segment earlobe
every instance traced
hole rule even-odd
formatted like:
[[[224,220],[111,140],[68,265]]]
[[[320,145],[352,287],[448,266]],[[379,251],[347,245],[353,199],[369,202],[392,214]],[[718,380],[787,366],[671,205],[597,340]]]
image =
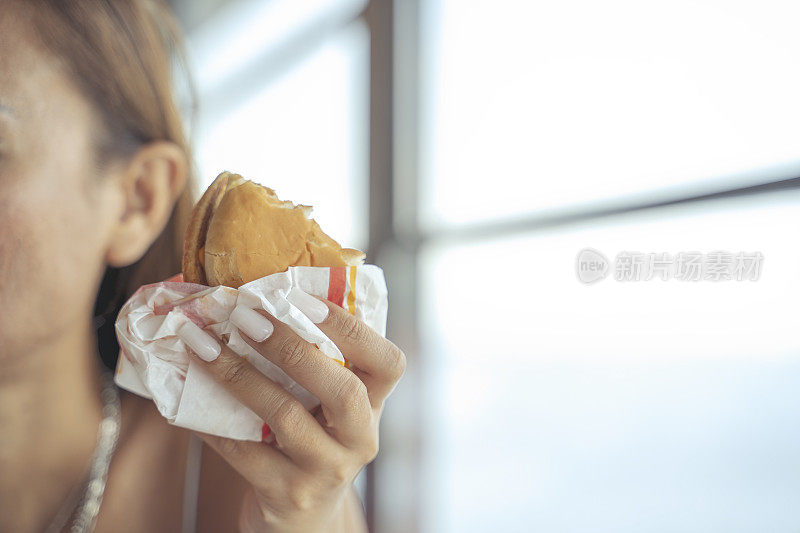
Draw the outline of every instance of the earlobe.
[[[172,142],[160,141],[143,146],[129,161],[122,173],[120,184],[124,206],[111,237],[107,250],[106,261],[110,266],[120,267],[128,265],[140,259],[165,227],[177,199],[185,186],[188,169],[187,159],[182,149]]]

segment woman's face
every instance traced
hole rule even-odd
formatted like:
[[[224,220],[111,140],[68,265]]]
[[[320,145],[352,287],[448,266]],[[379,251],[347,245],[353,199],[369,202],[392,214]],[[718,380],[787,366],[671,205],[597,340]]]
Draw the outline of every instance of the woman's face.
[[[119,194],[114,194],[114,178],[96,168],[92,140],[98,121],[90,102],[84,98],[57,61],[29,37],[34,31],[24,11],[3,5],[0,9],[0,363],[10,362],[10,358],[40,350],[69,331],[86,328],[104,265],[105,250],[114,221],[122,208]]]

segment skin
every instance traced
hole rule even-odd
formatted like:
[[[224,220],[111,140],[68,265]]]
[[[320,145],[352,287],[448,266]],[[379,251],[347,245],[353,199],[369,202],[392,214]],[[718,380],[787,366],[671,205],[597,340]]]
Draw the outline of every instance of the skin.
[[[101,415],[96,348],[91,320],[94,300],[104,267],[128,265],[140,258],[162,230],[187,177],[186,155],[175,145],[164,141],[144,145],[132,156],[98,169],[93,139],[102,128],[98,114],[57,61],[32,39],[31,14],[4,3],[0,18],[0,334],[0,531],[42,531],[86,470]],[[256,348],[313,391],[344,385],[343,393],[323,398],[323,409],[316,418],[293,409],[273,410],[281,394],[268,379],[255,377],[228,351],[206,367],[275,428],[276,442],[271,446],[202,436],[210,446],[203,450],[198,522],[200,531],[269,530],[280,531],[365,531],[363,516],[351,480],[377,452],[377,428],[383,402],[402,372],[406,359],[396,347],[345,313],[333,308],[321,327],[361,370],[334,369],[306,346],[298,360],[282,356],[290,334],[276,325],[276,334]],[[149,401],[122,392],[122,429],[96,531],[180,531],[182,488],[188,432],[168,425]]]

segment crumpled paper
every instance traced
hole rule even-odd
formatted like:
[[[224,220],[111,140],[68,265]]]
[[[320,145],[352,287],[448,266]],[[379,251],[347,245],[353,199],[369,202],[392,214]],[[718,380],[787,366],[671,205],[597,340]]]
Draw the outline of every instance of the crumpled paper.
[[[182,282],[180,277],[141,287],[124,305],[116,320],[116,331],[121,349],[115,379],[118,386],[154,401],[160,413],[173,425],[233,439],[258,441],[265,439],[269,429],[256,414],[237,400],[188,354],[186,346],[177,335],[178,329],[189,319],[202,328],[210,326],[216,334],[229,337],[228,346],[265,375],[281,385],[310,410],[320,404],[318,399],[290,378],[278,367],[260,355],[242,339],[237,328],[228,319],[236,304],[264,309],[309,342],[317,344],[324,354],[349,367],[341,352],[330,339],[293,304],[298,291],[325,298],[343,308],[384,336],[388,309],[387,288],[382,270],[374,264],[348,267],[291,267],[286,271],[261,278],[235,289],[221,286],[212,287]]]

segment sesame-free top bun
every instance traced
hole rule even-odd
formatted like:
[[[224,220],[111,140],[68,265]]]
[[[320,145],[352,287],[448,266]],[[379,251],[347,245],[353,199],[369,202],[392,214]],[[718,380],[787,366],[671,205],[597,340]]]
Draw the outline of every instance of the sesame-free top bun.
[[[320,226],[310,217],[311,207],[280,200],[273,190],[244,179],[236,174],[222,173],[211,185],[193,211],[184,245],[184,280],[209,285],[223,285],[236,288],[243,284],[271,274],[284,271],[291,266],[344,266],[361,264],[365,257],[363,252],[352,249],[345,249],[321,230]]]

